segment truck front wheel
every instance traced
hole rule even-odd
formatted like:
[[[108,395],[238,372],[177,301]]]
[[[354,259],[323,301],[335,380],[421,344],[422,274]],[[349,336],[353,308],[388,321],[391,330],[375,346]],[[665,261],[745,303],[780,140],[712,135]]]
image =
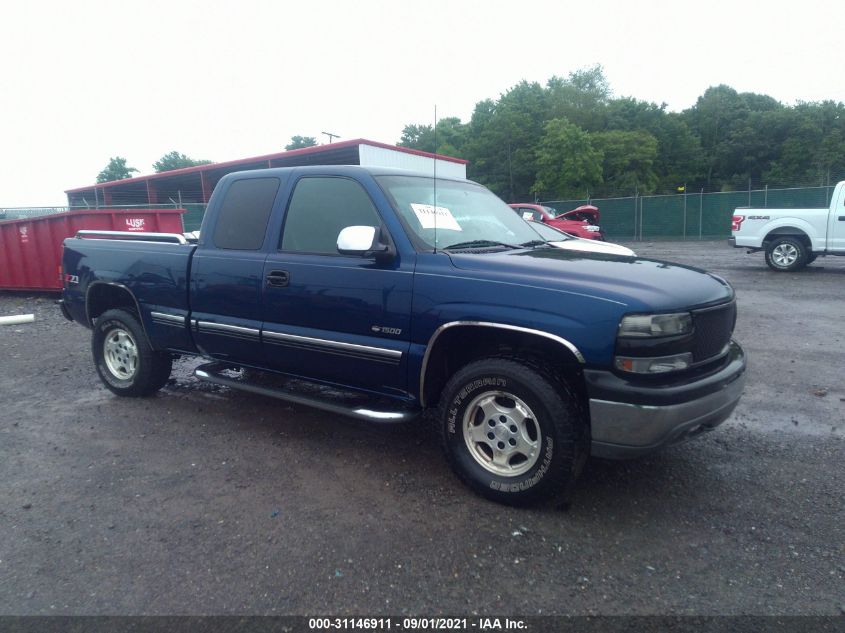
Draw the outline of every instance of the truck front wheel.
[[[543,368],[514,359],[491,358],[474,362],[462,368],[449,380],[442,395],[439,416],[441,435],[447,459],[459,478],[474,491],[494,501],[515,505],[541,503],[562,504],[568,502],[574,482],[588,452],[587,425],[576,395],[564,381],[544,372]]]
[[[796,271],[804,267],[808,262],[808,250],[806,246],[800,239],[790,236],[784,236],[773,240],[767,247],[765,253],[766,264],[772,269],[779,272],[791,272]]]
[[[155,351],[151,347],[140,323],[135,315],[125,310],[115,309],[104,312],[97,320],[94,326],[92,338],[92,353],[97,371],[104,385],[116,395],[134,397],[150,395],[162,387],[167,381],[171,373],[172,361],[170,354]]]

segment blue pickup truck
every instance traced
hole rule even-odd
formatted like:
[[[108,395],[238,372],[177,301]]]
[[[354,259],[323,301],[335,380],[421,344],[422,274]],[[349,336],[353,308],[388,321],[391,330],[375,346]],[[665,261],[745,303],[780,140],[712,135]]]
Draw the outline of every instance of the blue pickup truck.
[[[147,396],[166,385],[174,356],[194,355],[206,359],[194,372],[198,378],[378,422],[400,422],[432,409],[449,463],[463,482],[487,498],[510,504],[565,502],[588,455],[622,459],[643,455],[714,428],[732,414],[745,384],[746,359],[732,336],[737,314],[734,289],[717,275],[675,264],[633,257],[567,251],[549,247],[529,225],[487,189],[471,181],[442,179],[399,170],[350,166],[317,166],[248,171],[227,175],[216,186],[196,242],[175,234],[81,232],[63,243],[63,315],[91,329],[94,364],[105,386],[120,396]],[[292,390],[254,377],[282,374],[359,394],[350,406],[320,395],[320,390]]]

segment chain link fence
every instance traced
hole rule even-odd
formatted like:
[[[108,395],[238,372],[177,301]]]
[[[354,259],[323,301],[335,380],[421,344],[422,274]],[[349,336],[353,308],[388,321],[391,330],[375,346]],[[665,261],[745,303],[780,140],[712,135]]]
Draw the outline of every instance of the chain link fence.
[[[184,203],[181,208],[186,209],[186,213],[182,216],[183,220],[184,230],[187,232],[196,231],[200,229],[207,205],[203,203]]]
[[[66,212],[70,209],[67,207],[12,207],[10,208],[0,208],[0,220],[25,219]]]
[[[602,230],[609,240],[652,240],[669,239],[692,240],[725,238],[730,236],[731,218],[737,208],[815,208],[828,206],[834,187],[832,186],[774,189],[768,188],[736,192],[694,193],[613,198],[547,201],[540,203],[562,213],[586,204],[594,205],[600,210]]]

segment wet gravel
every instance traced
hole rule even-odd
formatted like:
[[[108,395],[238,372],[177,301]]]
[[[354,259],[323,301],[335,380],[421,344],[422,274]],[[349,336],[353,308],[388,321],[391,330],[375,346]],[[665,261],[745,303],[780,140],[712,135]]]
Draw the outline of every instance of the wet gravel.
[[[740,314],[736,336],[750,356],[751,368],[745,395],[732,418],[712,434],[652,457],[632,462],[590,461],[569,510],[520,510],[495,505],[473,495],[453,478],[430,431],[423,425],[381,428],[265,398],[195,383],[189,361],[179,361],[173,382],[149,399],[118,399],[100,386],[90,359],[89,331],[62,319],[49,296],[0,292],[0,315],[35,313],[35,323],[0,329],[0,614],[702,614],[839,614],[845,607],[845,258],[822,258],[801,274],[770,273],[760,255],[747,255],[720,242],[631,244],[640,254],[705,267],[729,279],[738,291]]]

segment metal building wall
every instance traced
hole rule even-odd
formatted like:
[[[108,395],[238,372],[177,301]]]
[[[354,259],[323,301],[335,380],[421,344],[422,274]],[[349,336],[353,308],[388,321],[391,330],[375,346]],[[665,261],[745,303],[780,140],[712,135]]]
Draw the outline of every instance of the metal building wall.
[[[373,146],[362,143],[359,147],[359,158],[361,166],[370,166],[393,167],[427,173],[433,173],[436,161],[437,175],[446,178],[453,178],[466,179],[466,164],[439,159],[435,159],[425,156]]]

